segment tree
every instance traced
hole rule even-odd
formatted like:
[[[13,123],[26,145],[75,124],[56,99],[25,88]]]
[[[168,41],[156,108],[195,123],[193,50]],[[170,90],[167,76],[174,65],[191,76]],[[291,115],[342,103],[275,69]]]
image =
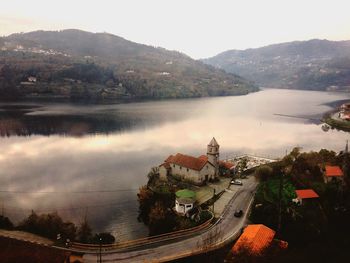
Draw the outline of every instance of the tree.
[[[12,230],[14,226],[13,225],[13,224],[8,217],[7,217],[0,215],[0,229],[3,229]]]
[[[76,228],[74,224],[70,222],[63,222],[62,218],[56,213],[52,213],[37,215],[33,210],[30,215],[24,220],[19,224],[18,229],[43,236],[52,239],[56,239],[58,233],[64,238],[68,238],[74,241],[76,233]]]
[[[139,212],[138,219],[146,224],[148,224],[149,220],[149,215],[148,217],[152,204],[153,206],[154,198],[154,194],[146,185],[139,188],[139,193],[137,194],[139,205]]]
[[[258,180],[262,181],[266,181],[272,176],[273,170],[271,167],[266,165],[263,165],[259,167],[255,170],[255,175]]]
[[[237,167],[238,173],[242,173],[247,167],[247,162],[248,162],[247,158],[243,157],[245,158],[243,158],[238,162]]]
[[[90,243],[92,239],[92,230],[87,220],[87,219],[86,215],[83,220],[79,226],[78,229],[77,237],[79,242],[86,243]]]
[[[157,201],[154,206],[150,209],[149,216],[149,227],[150,235],[156,235],[165,233],[173,231],[173,230],[175,226],[175,218],[176,218],[173,212],[164,205],[164,203]]]
[[[113,244],[115,241],[115,237],[111,234],[106,232],[102,232],[104,233],[95,234],[92,241],[96,244]]]

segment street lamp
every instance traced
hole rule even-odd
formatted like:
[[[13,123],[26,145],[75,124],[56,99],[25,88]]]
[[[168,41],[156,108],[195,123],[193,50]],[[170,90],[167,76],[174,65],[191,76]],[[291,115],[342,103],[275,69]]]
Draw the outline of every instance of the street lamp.
[[[102,263],[102,239],[103,238],[99,237],[99,246],[100,244],[99,249],[99,262]]]

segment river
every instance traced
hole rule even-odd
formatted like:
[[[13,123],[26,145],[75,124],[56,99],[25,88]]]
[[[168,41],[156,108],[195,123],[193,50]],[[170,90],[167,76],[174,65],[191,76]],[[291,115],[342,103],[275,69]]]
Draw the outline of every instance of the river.
[[[328,105],[337,101],[349,99],[350,94],[309,91],[267,89],[243,96],[223,97],[100,105],[34,102],[8,103],[0,103],[0,205],[4,214],[16,222],[26,217],[32,209],[39,213],[56,211],[65,219],[78,223],[86,216],[95,231],[109,231],[116,236],[117,240],[127,240],[147,235],[147,228],[137,221],[138,204],[136,195],[139,187],[147,182],[146,176],[151,167],[160,164],[167,156],[178,152],[198,156],[205,153],[207,144],[214,135],[220,145],[221,158],[246,153],[270,157],[280,157],[297,145],[306,151],[324,148],[338,151],[343,149],[350,134],[342,131],[332,130],[324,132],[319,121],[323,114],[331,109]],[[288,117],[280,115],[296,116],[301,118]]]

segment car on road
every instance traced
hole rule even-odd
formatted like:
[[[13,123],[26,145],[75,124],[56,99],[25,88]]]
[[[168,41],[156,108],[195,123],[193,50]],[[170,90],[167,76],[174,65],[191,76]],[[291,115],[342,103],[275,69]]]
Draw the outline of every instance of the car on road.
[[[231,181],[231,184],[236,185],[243,185],[242,181],[235,179]]]
[[[241,210],[237,210],[234,212],[234,216],[237,217],[241,217],[243,215],[243,211]]]

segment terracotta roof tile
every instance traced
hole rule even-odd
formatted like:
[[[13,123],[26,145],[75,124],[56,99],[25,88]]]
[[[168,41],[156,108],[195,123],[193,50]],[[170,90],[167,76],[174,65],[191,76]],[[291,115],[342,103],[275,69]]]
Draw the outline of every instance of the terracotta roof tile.
[[[170,167],[170,166],[169,162],[165,162],[159,166],[163,166],[167,169],[171,168]]]
[[[317,198],[319,197],[318,194],[311,189],[306,189],[304,190],[297,190],[295,191],[297,195],[298,198],[303,199],[313,198]]]
[[[266,248],[270,245],[275,235],[275,231],[261,224],[257,224],[255,225],[249,225],[245,228],[243,233],[232,248],[232,252],[236,253],[240,251],[240,249],[245,248],[249,250],[252,254],[258,254],[260,253]]]
[[[175,156],[171,155],[163,162],[168,162]]]
[[[325,175],[329,177],[338,176],[343,176],[343,173],[340,167],[338,166],[332,166],[326,165],[325,168]]]
[[[232,169],[234,166],[234,164],[230,162],[219,161],[219,165],[222,166],[223,166],[227,169]]]
[[[206,155],[202,155],[197,158],[205,161],[208,161],[208,157]]]
[[[175,156],[169,156],[166,161],[167,162],[171,163],[187,168],[199,171],[203,168],[208,161],[203,159],[177,153]]]

